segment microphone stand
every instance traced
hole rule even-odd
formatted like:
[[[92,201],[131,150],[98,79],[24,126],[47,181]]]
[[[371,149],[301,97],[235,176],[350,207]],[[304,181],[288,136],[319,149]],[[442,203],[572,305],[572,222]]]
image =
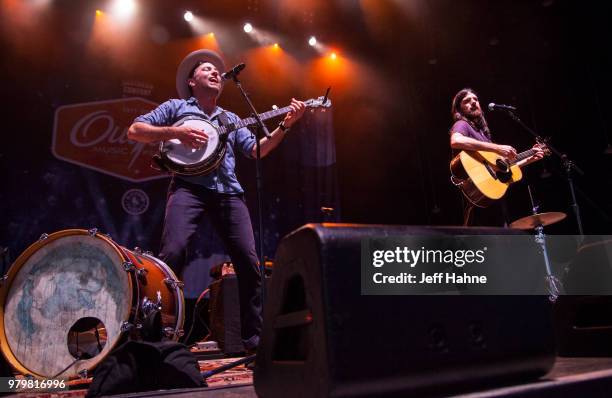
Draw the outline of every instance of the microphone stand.
[[[572,171],[576,171],[580,175],[584,175],[584,173],[574,162],[569,159],[567,155],[562,153],[552,146],[547,144],[547,146],[553,154],[559,157],[564,167],[566,173],[566,177],[569,187],[572,201],[571,206],[572,207],[578,228],[579,233],[582,237],[584,235],[581,217],[580,214],[580,209],[576,198],[574,184],[572,176]],[[537,133],[530,128],[511,110],[506,110],[506,113],[518,124],[526,131],[530,133],[538,142],[544,140]]]
[[[266,295],[265,290],[265,261],[264,252],[263,229],[263,174],[261,164],[260,138],[261,134],[256,134],[256,188],[257,196],[258,218],[258,227],[259,235],[258,239],[259,247],[259,260],[261,283],[261,300],[262,310],[264,304]],[[257,123],[257,131],[263,134],[270,139],[271,135],[266,126],[261,119],[250,98],[242,86],[242,84],[237,77],[239,71],[231,74],[232,79],[249,106]]]
[[[259,236],[258,240],[259,246],[259,258],[261,278],[261,292],[262,318],[263,316],[263,307],[265,299],[265,259],[263,251],[263,207],[262,203],[263,181],[263,175],[261,165],[260,134],[256,134],[256,183],[258,216],[258,224]],[[270,139],[271,135],[260,117],[248,95],[243,88],[241,83],[237,76],[240,72],[240,70],[233,70],[229,76],[234,82],[249,106],[257,123],[257,131],[262,133]],[[255,361],[257,355],[255,354],[242,358],[207,372],[200,372],[207,387],[206,379],[214,375],[241,365],[246,365]]]

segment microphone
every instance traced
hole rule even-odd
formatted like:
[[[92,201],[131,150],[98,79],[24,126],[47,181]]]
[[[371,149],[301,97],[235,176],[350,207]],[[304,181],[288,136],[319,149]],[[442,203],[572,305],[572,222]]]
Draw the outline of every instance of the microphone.
[[[221,74],[221,77],[225,80],[229,80],[234,78],[237,77],[240,72],[246,67],[246,63],[241,63],[235,66],[230,70]]]
[[[489,111],[499,110],[510,111],[516,111],[517,109],[516,107],[508,105],[498,104],[493,103],[489,103],[488,106]]]

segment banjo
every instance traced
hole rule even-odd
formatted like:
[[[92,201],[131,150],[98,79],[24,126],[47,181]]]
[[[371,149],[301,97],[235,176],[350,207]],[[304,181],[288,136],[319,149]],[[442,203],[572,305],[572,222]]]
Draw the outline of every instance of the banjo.
[[[225,155],[227,138],[230,133],[241,128],[257,124],[256,117],[245,118],[235,123],[217,127],[209,121],[195,115],[189,115],[177,121],[173,126],[187,125],[203,131],[208,135],[208,140],[200,149],[194,149],[183,144],[177,139],[162,141],[159,148],[159,154],[155,155],[153,160],[160,169],[177,174],[192,176],[209,174],[217,168]],[[322,97],[304,101],[305,105],[310,108],[323,107],[330,108],[331,100]],[[291,111],[291,106],[271,110],[259,115],[262,121],[282,115]]]

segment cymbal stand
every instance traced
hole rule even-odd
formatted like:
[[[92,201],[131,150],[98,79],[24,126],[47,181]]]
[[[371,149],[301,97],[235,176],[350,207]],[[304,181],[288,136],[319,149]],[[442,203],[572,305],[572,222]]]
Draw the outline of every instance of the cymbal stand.
[[[542,224],[538,224],[535,228],[536,233],[534,237],[536,243],[539,245],[541,253],[544,259],[546,274],[545,278],[548,284],[549,300],[554,303],[562,292],[563,288],[561,281],[554,275],[551,268],[546,245],[545,235],[543,231],[544,227]],[[532,213],[537,216],[539,207],[535,204],[530,186],[528,184],[528,190],[532,206]]]

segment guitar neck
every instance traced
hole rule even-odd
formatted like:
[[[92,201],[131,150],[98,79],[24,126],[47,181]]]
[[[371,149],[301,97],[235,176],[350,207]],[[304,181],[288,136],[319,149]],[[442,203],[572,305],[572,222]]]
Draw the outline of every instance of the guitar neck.
[[[517,163],[535,154],[536,152],[536,150],[535,149],[532,149],[525,151],[518,154],[517,155],[515,159],[511,162],[512,165]]]
[[[219,131],[221,135],[226,134],[238,129],[252,125],[257,124],[257,119],[254,117],[249,117],[241,120],[228,126],[219,127]],[[282,108],[272,110],[259,114],[260,119],[263,121],[285,114],[291,111],[291,106],[287,106]]]

